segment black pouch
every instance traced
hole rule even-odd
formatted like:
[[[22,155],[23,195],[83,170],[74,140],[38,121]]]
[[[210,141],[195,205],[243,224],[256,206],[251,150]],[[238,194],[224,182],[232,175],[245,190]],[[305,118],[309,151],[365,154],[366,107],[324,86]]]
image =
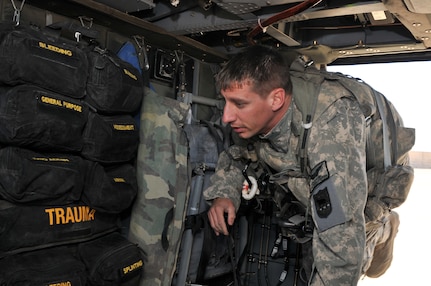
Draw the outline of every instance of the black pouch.
[[[117,115],[109,116],[101,115],[90,111],[87,124],[83,136],[84,144],[81,155],[90,160],[102,163],[119,163],[128,162],[136,157],[138,145],[139,145],[139,131],[135,121],[131,115]]]
[[[53,152],[76,152],[81,150],[82,146],[82,135],[88,116],[88,108],[79,101],[41,88],[33,85],[20,85],[13,87],[0,87],[0,141],[7,144],[30,147],[33,149],[43,150]]]
[[[78,251],[81,258],[88,270],[88,278],[90,285],[99,286],[113,286],[119,285],[126,286],[138,285],[144,266],[142,253],[138,246],[134,244],[118,233],[115,232],[91,241],[78,244]]]
[[[82,98],[85,94],[85,88],[88,76],[88,61],[86,52],[75,43],[69,40],[51,37],[37,28],[26,26],[22,24],[15,26],[11,23],[0,24],[0,63],[0,82],[10,85],[29,83],[75,98]]]
[[[26,286],[30,285],[35,286],[62,285],[85,286],[87,282],[87,275],[85,266],[81,260],[75,256],[75,251],[65,246],[62,246],[13,255],[0,260],[0,285],[7,286]]]
[[[0,258],[6,256],[21,252],[40,249],[55,246],[86,241],[119,229],[119,216],[100,212],[93,209],[82,203],[78,203],[56,206],[46,206],[18,205],[5,201],[0,201]]]
[[[89,162],[78,156],[67,154],[46,153],[42,154],[34,151],[18,147],[9,146],[0,149],[0,198],[15,203],[26,203],[52,205],[59,204],[68,204],[79,200],[84,189],[85,175],[87,172]]]
[[[139,109],[143,96],[143,80],[141,75],[137,69],[129,63],[122,60],[116,55],[108,50],[102,49],[99,47],[94,47],[88,54],[89,64],[90,62],[89,78],[87,84],[87,95],[84,99],[100,113],[114,114],[123,113],[133,113]]]
[[[82,200],[96,210],[111,213],[120,213],[125,210],[131,205],[137,194],[137,184],[136,169],[130,164],[123,164],[103,167],[100,163],[95,163],[92,168],[91,172],[88,177],[88,181],[85,186],[83,193]]]

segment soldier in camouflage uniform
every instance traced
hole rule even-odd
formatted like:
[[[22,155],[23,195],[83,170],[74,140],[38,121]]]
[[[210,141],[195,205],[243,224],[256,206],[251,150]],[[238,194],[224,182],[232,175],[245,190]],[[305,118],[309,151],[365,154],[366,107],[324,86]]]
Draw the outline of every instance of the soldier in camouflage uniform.
[[[365,231],[364,208],[367,197],[367,188],[365,148],[364,118],[358,104],[346,90],[344,95],[330,81],[325,81],[322,86],[318,105],[326,108],[317,108],[308,140],[308,165],[314,175],[311,180],[300,176],[286,176],[287,189],[311,212],[314,224],[312,239],[312,267],[307,278],[309,285],[356,285],[360,277],[365,248]],[[223,215],[227,214],[227,224],[232,225],[241,202],[241,191],[244,179],[242,172],[246,161],[254,156],[252,152],[273,171],[286,174],[300,173],[300,168],[297,158],[297,148],[301,127],[301,113],[297,108],[293,99],[288,67],[280,54],[271,49],[258,46],[254,46],[230,60],[217,76],[218,87],[226,102],[223,115],[223,121],[231,126],[236,136],[235,144],[220,155],[216,172],[212,178],[212,184],[204,193],[205,197],[211,205],[208,215],[211,226],[217,234],[228,234],[228,229]],[[314,199],[316,194],[321,195],[321,190],[326,190],[326,201],[332,205],[329,213],[322,210],[322,204]]]

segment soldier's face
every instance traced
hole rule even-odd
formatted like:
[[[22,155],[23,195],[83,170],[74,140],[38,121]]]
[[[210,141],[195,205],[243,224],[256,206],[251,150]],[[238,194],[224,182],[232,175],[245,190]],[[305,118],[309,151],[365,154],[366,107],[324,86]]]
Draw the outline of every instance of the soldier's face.
[[[264,97],[254,92],[249,84],[242,84],[233,86],[221,92],[225,100],[225,104],[222,121],[226,123],[230,124],[234,131],[242,138],[249,138],[258,134],[266,134],[274,127],[277,122],[276,115],[274,111],[274,99],[272,93]]]

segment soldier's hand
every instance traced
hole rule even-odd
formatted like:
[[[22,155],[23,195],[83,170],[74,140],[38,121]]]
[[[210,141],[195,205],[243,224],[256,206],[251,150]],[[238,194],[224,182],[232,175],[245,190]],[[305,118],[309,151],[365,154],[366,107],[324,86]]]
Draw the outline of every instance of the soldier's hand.
[[[216,235],[220,235],[220,233],[225,235],[229,234],[226,223],[225,216],[225,212],[227,215],[227,222],[230,226],[233,225],[236,216],[235,211],[235,207],[233,203],[230,199],[226,198],[218,198],[213,200],[212,204],[208,212],[208,216],[210,224],[214,231],[215,231]]]

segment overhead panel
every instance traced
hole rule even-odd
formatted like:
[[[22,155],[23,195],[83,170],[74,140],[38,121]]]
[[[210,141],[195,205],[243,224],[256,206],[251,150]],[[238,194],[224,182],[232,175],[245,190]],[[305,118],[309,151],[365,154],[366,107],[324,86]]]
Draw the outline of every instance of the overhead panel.
[[[431,16],[430,12],[426,13],[424,11],[431,10],[431,8],[427,8],[423,7],[425,9],[422,11],[417,13],[411,12],[411,9],[418,9],[422,7],[421,2],[428,3],[429,6],[430,0],[426,0],[416,1],[408,0],[410,4],[416,6],[408,7],[404,6],[402,2],[395,0],[385,0],[385,5],[391,13],[395,15],[398,19],[411,33],[415,37],[418,42],[422,42],[426,48],[431,48]]]
[[[138,11],[147,10],[155,7],[155,5],[152,0],[120,0],[122,1],[114,0],[96,0],[96,1],[126,13],[136,12]]]
[[[431,0],[404,0],[404,2],[409,11],[414,13],[423,14],[431,14]]]

